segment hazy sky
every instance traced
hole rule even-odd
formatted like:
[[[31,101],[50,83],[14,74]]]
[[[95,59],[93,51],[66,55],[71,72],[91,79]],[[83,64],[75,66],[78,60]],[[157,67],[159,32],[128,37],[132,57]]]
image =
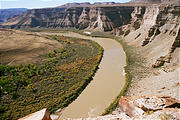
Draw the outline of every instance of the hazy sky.
[[[28,9],[36,8],[51,7],[59,6],[66,3],[79,2],[88,2],[92,3],[97,2],[117,2],[121,3],[131,1],[129,0],[0,0],[0,7],[1,9],[4,8],[2,9],[7,8],[30,8]]]

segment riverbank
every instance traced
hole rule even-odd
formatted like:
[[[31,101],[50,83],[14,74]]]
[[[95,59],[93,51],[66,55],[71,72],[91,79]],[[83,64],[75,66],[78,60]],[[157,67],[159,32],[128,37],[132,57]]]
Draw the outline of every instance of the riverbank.
[[[99,66],[99,68],[93,80],[78,98],[64,110],[63,109],[62,115],[63,113],[65,117],[67,115],[66,114],[70,117],[74,115],[75,118],[83,117],[84,118],[89,116],[89,115],[93,117],[99,115],[104,112],[105,108],[107,108],[114,98],[116,98],[120,92],[124,85],[125,81],[124,70],[124,66],[126,66],[126,59],[125,54],[121,45],[116,41],[112,39],[108,38],[98,38],[87,36],[83,36],[79,34],[70,32],[65,33],[55,33],[52,35],[57,34],[67,36],[75,37],[79,38],[88,39],[92,40],[100,44],[104,49],[104,55],[102,61]],[[83,112],[77,112],[78,107],[82,108]],[[87,99],[88,100],[92,101],[87,103]],[[48,34],[44,32],[43,32],[42,34]],[[73,110],[77,110],[73,112],[72,113]]]
[[[31,113],[47,107],[51,114],[58,109],[66,107],[68,105],[77,98],[89,83],[96,72],[103,55],[103,49],[100,45],[93,41],[76,38],[60,36],[54,36],[52,35],[46,36],[31,32],[24,35],[28,35],[32,36],[30,39],[38,37],[41,38],[47,37],[44,41],[41,39],[34,39],[39,43],[44,42],[50,46],[54,43],[60,43],[59,47],[54,47],[49,53],[49,51],[45,54],[41,54],[47,59],[42,59],[41,64],[35,64],[26,62],[25,64],[13,65],[0,65],[0,70],[1,74],[0,79],[1,87],[0,91],[1,95],[0,102],[0,120],[9,119],[17,119]],[[28,39],[17,41],[18,37],[13,37],[15,38],[8,41],[6,40],[6,44],[10,43],[14,40],[19,46],[19,42],[22,43]],[[7,30],[3,32],[12,32],[14,36],[18,33],[24,33],[21,31],[11,31]],[[38,44],[34,44],[37,46],[31,48],[35,50],[39,48]],[[5,39],[7,38],[6,34],[2,34],[3,38]],[[19,52],[21,49],[19,51],[13,50],[14,54]],[[24,44],[19,47],[22,48],[26,47]],[[45,49],[49,49],[48,45]],[[2,46],[6,46],[4,43]],[[27,45],[32,45],[31,43]],[[11,45],[14,46],[15,44]],[[49,40],[49,42],[46,41]]]
[[[77,33],[82,35],[86,35],[88,37],[90,36],[96,38],[108,38],[113,39],[119,43],[122,47],[125,53],[126,57],[126,66],[124,68],[125,79],[125,83],[123,87],[118,95],[113,101],[104,111],[102,114],[103,115],[109,114],[111,113],[117,108],[119,100],[121,96],[125,96],[127,93],[131,83],[132,77],[136,77],[134,76],[133,75],[133,69],[134,69],[139,65],[137,64],[141,64],[143,59],[142,56],[139,55],[135,52],[133,51],[137,48],[133,48],[132,46],[127,45],[127,44],[124,40],[123,42],[123,38],[107,33],[103,32],[96,31],[90,32],[92,34],[85,34],[85,32],[81,31],[73,30],[69,30],[69,31]]]
[[[127,62],[127,66],[125,67],[126,77],[126,83],[123,89],[119,95],[114,101],[105,111],[103,114],[104,115],[114,112],[115,113],[119,113],[118,109],[116,110],[115,110],[118,104],[119,100],[120,97],[126,95],[124,96],[145,95],[165,95],[170,96],[179,100],[180,99],[179,92],[180,83],[179,82],[179,69],[180,71],[179,59],[180,57],[178,53],[179,53],[180,49],[178,48],[173,52],[171,57],[171,62],[161,67],[157,68],[153,68],[152,66],[153,62],[151,61],[156,61],[157,57],[153,57],[162,55],[164,51],[160,50],[164,48],[168,51],[170,49],[166,49],[173,43],[170,44],[169,42],[173,42],[172,38],[168,36],[166,37],[170,39],[167,39],[162,45],[161,40],[162,39],[159,39],[148,46],[144,47],[138,45],[140,41],[136,41],[135,39],[136,35],[133,36],[131,35],[122,38],[118,37],[112,35],[111,38],[113,38],[117,40],[123,47],[126,54]],[[167,47],[166,48],[168,42],[169,46]],[[141,38],[142,40],[146,38]],[[164,38],[164,35],[161,36]]]
[[[121,96],[125,96],[127,93],[129,87],[131,83],[132,77],[132,73],[131,69],[134,65],[135,67],[135,60],[138,59],[134,56],[132,55],[134,54],[131,47],[126,44],[126,43],[122,41],[122,38],[114,36],[111,37],[114,39],[122,45],[124,52],[125,50],[126,58],[126,66],[124,67],[125,77],[126,77],[125,80],[125,84],[123,88],[119,94],[109,106],[109,107],[105,109],[104,113],[101,115],[106,115],[112,113],[117,107],[119,102],[119,98],[120,100]]]

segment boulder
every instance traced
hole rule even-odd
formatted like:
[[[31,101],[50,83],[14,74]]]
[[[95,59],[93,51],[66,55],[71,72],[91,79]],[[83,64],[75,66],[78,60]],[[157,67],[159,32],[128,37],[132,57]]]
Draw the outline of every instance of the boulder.
[[[134,96],[130,97],[126,96],[122,97],[121,98],[119,102],[119,108],[124,112],[131,117],[140,118],[146,114],[149,113],[155,113],[155,111],[164,110],[166,109],[164,108],[179,107],[180,103],[180,101],[177,100],[168,96],[155,96],[147,95],[145,96]],[[172,108],[173,110],[175,109],[173,108]]]
[[[19,119],[20,120],[52,120],[50,116],[50,114],[47,109],[48,108],[45,108],[41,110],[34,113],[28,115],[24,117]]]

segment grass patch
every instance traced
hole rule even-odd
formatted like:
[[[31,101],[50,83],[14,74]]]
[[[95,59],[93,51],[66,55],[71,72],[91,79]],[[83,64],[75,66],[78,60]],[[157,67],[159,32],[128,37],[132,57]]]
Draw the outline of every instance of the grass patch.
[[[44,63],[40,65],[36,65],[32,64],[11,66],[7,65],[0,65],[0,118],[2,120],[7,119],[7,120],[20,118],[33,112],[35,112],[44,108],[48,108],[51,114],[58,109],[66,107],[68,105],[80,95],[80,94],[92,79],[97,69],[102,57],[103,53],[103,48],[93,41],[67,37],[61,36],[49,36],[56,40],[62,44],[63,48],[53,51],[47,54],[48,60]]]

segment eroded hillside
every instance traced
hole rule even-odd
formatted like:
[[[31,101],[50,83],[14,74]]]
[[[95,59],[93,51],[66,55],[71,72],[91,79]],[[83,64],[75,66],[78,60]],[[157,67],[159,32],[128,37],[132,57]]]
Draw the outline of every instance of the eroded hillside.
[[[52,50],[61,48],[62,46],[60,43],[54,40],[52,40],[47,37],[42,36],[34,33],[29,32],[25,32],[19,31],[14,30],[0,29],[0,63],[2,64],[15,65],[20,64],[24,64],[33,63],[38,64],[42,63],[42,59],[47,59],[46,53],[47,54],[52,51]]]
[[[178,53],[179,53],[180,41],[179,37],[180,25],[180,18],[179,14],[180,6],[176,5],[157,5],[155,6],[150,6],[146,8],[147,10],[144,14],[142,23],[139,28],[140,29],[135,30],[131,30],[130,27],[126,27],[130,31],[128,35],[124,34],[123,36],[125,41],[131,46],[135,47],[137,53],[144,57],[146,64],[143,64],[142,67],[138,67],[136,68],[139,73],[133,73],[139,77],[133,79],[133,83],[129,95],[139,94],[138,95],[148,94],[152,94],[169,95],[179,99],[179,66],[180,68],[179,61],[180,57]]]

